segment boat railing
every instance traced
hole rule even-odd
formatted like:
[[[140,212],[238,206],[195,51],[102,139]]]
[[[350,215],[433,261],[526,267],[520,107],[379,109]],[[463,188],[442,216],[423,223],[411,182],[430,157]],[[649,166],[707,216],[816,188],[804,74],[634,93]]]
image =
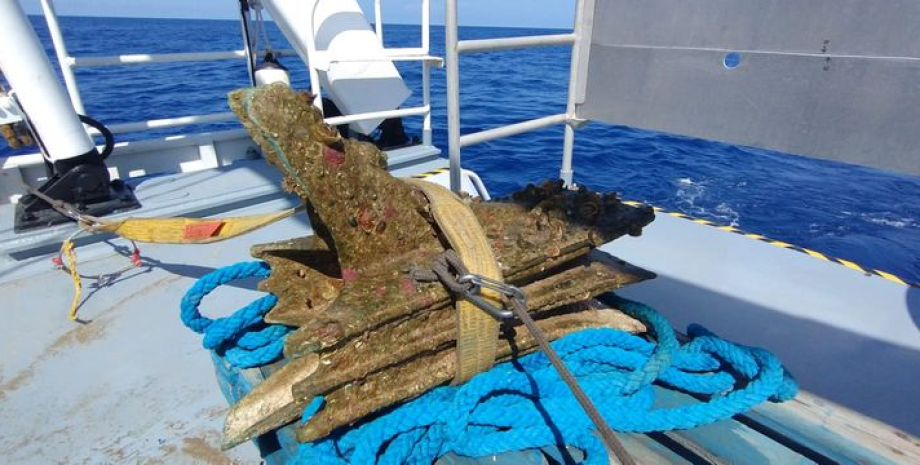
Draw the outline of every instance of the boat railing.
[[[441,66],[442,59],[429,55],[429,36],[430,17],[429,0],[422,0],[422,42],[420,47],[384,49],[384,56],[363,56],[359,54],[344,56],[332,56],[323,51],[311,50],[308,66],[311,79],[311,90],[318,96],[322,91],[316,70],[327,69],[332,63],[347,62],[365,62],[385,60],[396,61],[421,61],[423,69],[423,104],[419,106],[388,111],[367,112],[336,117],[328,119],[329,124],[343,124],[375,119],[414,116],[423,116],[423,145],[431,145],[430,66]],[[83,101],[74,71],[78,68],[141,65],[159,63],[197,62],[228,60],[251,60],[251,54],[246,49],[212,52],[197,52],[76,57],[69,54],[62,34],[53,0],[42,0],[41,5],[68,94],[76,111],[85,115]],[[205,114],[188,115],[109,125],[109,129],[115,134],[129,133],[231,121],[237,119],[231,111]],[[378,37],[383,45],[383,33],[381,0],[375,0],[375,23]],[[280,56],[297,56],[295,49],[272,50]],[[42,163],[40,158],[30,157],[17,164],[22,166]],[[98,131],[89,128],[91,134],[97,135]]]
[[[322,110],[322,91],[318,71],[327,69],[331,64],[339,62],[368,62],[384,60],[393,61],[420,61],[422,66],[422,105],[383,112],[374,112],[326,119],[328,124],[341,124],[364,120],[371,120],[382,117],[423,116],[422,133],[422,145],[432,146],[431,99],[430,70],[432,66],[442,67],[443,59],[430,55],[430,0],[421,0],[421,42],[420,47],[386,49],[384,42],[384,22],[382,12],[382,0],[374,0],[374,17],[375,33],[380,44],[384,49],[384,56],[365,56],[360,52],[344,55],[340,54],[334,55],[322,50],[317,50],[314,37],[308,35],[306,43],[306,54],[309,58],[308,68],[310,75],[311,93],[316,96],[315,103]],[[311,21],[310,29],[314,29]]]
[[[52,34],[53,40],[66,86],[75,109],[80,113],[84,112],[81,94],[73,76],[73,70],[78,68],[102,67],[164,63],[221,61],[248,58],[244,49],[219,52],[199,52],[156,54],[131,54],[108,56],[76,57],[68,56],[63,40],[54,40],[56,34]],[[190,125],[205,124],[235,120],[235,115],[231,112],[218,112],[209,114],[191,115],[109,125],[108,129],[114,134],[119,134],[172,128]],[[296,55],[293,49],[272,50],[279,57]],[[99,133],[94,129],[89,130],[94,135]],[[57,22],[48,21],[49,27]]]
[[[584,122],[575,117],[574,108],[578,76],[575,65],[581,60],[581,51],[584,34],[583,29],[585,11],[593,11],[594,0],[577,0],[573,32],[569,33],[470,40],[459,40],[458,27],[458,0],[446,0],[445,20],[448,126],[449,155],[451,172],[451,188],[456,191],[460,189],[461,175],[461,148],[520,134],[560,124],[565,124],[562,167],[559,175],[568,186],[572,183],[572,155],[574,144],[574,129]],[[566,112],[461,135],[460,131],[459,90],[459,54],[489,52],[547,46],[572,46],[570,78]]]
[[[258,157],[258,152],[242,127],[208,132],[196,131],[189,127],[235,121],[236,117],[231,111],[204,114],[174,115],[162,118],[112,124],[107,127],[114,134],[139,133],[131,140],[119,141],[108,165],[111,176],[124,179],[158,173],[190,172],[224,166],[237,160]],[[443,59],[430,55],[430,0],[421,0],[421,37],[418,46],[391,48],[383,47],[383,25],[381,0],[375,0],[375,31],[382,47],[375,55],[362,51],[332,54],[310,45],[311,50],[291,48],[271,49],[273,53],[283,56],[298,56],[310,72],[311,92],[321,97],[319,71],[328,71],[334,63],[383,61],[402,62],[419,62],[422,68],[421,105],[382,111],[357,112],[327,119],[327,123],[335,125],[400,117],[422,117],[422,144],[398,149],[389,153],[391,164],[400,165],[432,157],[441,153],[432,143],[430,67],[443,67]],[[204,62],[227,60],[244,60],[249,68],[250,80],[253,76],[255,57],[266,52],[249,33],[255,12],[264,7],[259,0],[248,0],[240,15],[242,50],[147,54],[125,54],[102,56],[71,56],[68,52],[53,0],[41,0],[42,11],[69,98],[76,112],[86,114],[75,71],[79,68],[140,66],[161,63]],[[40,152],[9,156],[0,160],[0,171],[30,185],[39,185],[47,179],[46,161]],[[12,183],[0,183],[0,203],[15,203],[21,195],[20,189]],[[168,136],[142,133],[183,127]],[[98,135],[98,131],[87,127],[89,134]],[[316,98],[317,105],[321,105],[322,99]]]

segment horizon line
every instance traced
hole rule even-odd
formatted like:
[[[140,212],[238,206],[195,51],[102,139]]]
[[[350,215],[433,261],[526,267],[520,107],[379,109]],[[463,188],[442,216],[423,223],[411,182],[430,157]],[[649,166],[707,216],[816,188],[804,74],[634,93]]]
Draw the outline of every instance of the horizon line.
[[[238,22],[240,19],[226,18],[206,18],[184,17],[165,17],[143,16],[111,16],[93,15],[71,14],[65,14],[56,16],[62,18],[72,17],[75,18],[101,18],[124,19],[146,19],[169,20],[197,20]],[[486,25],[475,25],[463,24],[458,27],[502,28],[509,29],[536,29],[559,30],[570,30],[570,28],[543,26],[508,26]],[[415,26],[420,27],[421,23],[393,23],[385,22],[384,26],[390,25],[397,26]],[[38,13],[26,14],[30,17],[45,18],[44,14]],[[429,26],[436,27],[444,27],[445,25],[432,22]],[[266,19],[267,22],[274,23],[272,19]],[[368,22],[373,25],[373,22]]]

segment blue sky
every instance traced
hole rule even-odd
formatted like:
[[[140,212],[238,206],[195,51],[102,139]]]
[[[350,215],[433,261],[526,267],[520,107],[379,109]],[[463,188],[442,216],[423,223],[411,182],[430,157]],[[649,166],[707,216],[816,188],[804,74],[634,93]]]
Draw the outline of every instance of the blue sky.
[[[235,19],[236,0],[56,0],[55,4],[58,15],[142,17]],[[573,20],[574,0],[460,0],[460,24],[466,25],[571,28]],[[383,15],[385,23],[418,24],[420,16],[420,0],[383,0]],[[431,0],[433,24],[443,24],[443,0]],[[19,0],[29,14],[39,14],[41,9],[39,0]],[[370,17],[373,13],[373,0],[358,0]]]

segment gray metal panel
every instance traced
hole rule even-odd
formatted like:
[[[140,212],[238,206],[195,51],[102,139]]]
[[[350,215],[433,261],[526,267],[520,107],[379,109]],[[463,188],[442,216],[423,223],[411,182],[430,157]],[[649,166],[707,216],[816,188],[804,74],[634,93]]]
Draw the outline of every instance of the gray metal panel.
[[[592,42],[597,44],[620,45],[676,46],[698,48],[718,48],[783,52],[828,53],[846,55],[918,57],[920,53],[920,4],[915,0],[603,0],[597,0],[596,13]]]
[[[759,147],[920,175],[920,27],[920,2],[849,0],[779,0],[768,2],[749,0],[652,1],[611,0],[598,1],[587,73],[585,102],[578,108],[578,117]],[[740,54],[740,65],[730,69],[722,63],[729,51]]]

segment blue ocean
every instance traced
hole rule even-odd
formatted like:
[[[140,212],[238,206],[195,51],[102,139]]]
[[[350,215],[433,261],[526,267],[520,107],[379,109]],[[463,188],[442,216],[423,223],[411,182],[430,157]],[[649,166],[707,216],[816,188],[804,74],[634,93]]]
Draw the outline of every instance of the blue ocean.
[[[774,152],[628,128],[591,123],[576,134],[575,181],[597,190],[619,192],[623,198],[636,200],[774,238],[898,275],[910,281],[920,281],[920,179],[869,169],[803,158]],[[77,77],[88,115],[108,124],[228,111],[225,94],[249,83],[243,60],[200,63],[181,63],[77,69]],[[570,50],[561,47],[468,55],[461,58],[462,131],[466,133],[564,111]],[[61,21],[70,56],[234,50],[243,46],[237,21],[63,17]],[[464,149],[464,165],[480,174],[493,194],[504,195],[526,184],[558,176],[562,147],[562,127],[558,127]],[[436,68],[432,75],[434,143],[446,152],[445,71]],[[465,27],[459,31],[462,39],[553,33],[549,30]],[[419,26],[389,25],[384,28],[387,46],[419,46]],[[420,89],[421,73],[418,63],[399,63],[399,67],[410,88]],[[308,76],[303,64],[291,57],[283,61],[292,70],[295,86],[308,89]],[[43,17],[31,18],[53,61],[54,53]],[[443,56],[443,29],[432,27],[432,54]],[[175,130],[116,136],[123,140],[175,134]],[[269,24],[271,41],[276,48],[288,47],[278,30]],[[236,127],[235,123],[203,125],[192,130],[217,130]],[[412,133],[420,134],[421,119],[409,118],[405,124]],[[420,105],[421,95],[414,95],[407,104]],[[4,146],[0,157],[16,153]]]

